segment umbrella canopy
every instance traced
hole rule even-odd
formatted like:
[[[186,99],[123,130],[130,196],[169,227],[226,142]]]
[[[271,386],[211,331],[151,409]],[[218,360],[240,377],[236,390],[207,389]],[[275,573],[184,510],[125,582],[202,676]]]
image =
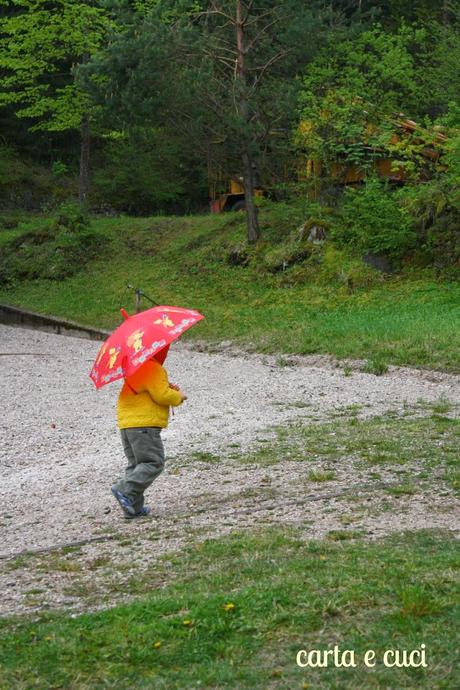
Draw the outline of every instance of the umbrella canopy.
[[[131,376],[144,362],[155,356],[158,361],[163,362],[170,344],[184,332],[205,317],[197,311],[173,306],[158,306],[130,316],[122,308],[121,312],[126,320],[107,338],[101,347],[91,371],[90,376],[98,389],[112,381]]]

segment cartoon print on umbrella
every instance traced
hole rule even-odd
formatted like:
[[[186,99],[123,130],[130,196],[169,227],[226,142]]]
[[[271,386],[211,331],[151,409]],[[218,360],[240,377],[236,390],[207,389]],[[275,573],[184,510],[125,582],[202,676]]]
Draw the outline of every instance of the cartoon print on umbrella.
[[[144,348],[144,346],[142,342],[142,338],[145,332],[141,330],[136,330],[127,338],[127,342],[129,346],[134,348],[136,354]]]
[[[175,325],[173,321],[169,318],[167,314],[162,314],[161,318],[158,319],[154,321],[155,326],[156,325],[161,324],[165,327],[172,327]]]
[[[204,318],[198,311],[179,307],[157,306],[129,317],[123,308],[121,311],[125,320],[107,339],[101,348],[89,375],[98,389],[111,381],[130,376],[146,361],[163,350],[183,332],[197,323]],[[170,314],[178,315],[179,319],[170,318]]]
[[[109,351],[109,360],[108,365],[109,369],[113,369],[113,368],[120,353],[121,349],[120,347],[111,347]]]

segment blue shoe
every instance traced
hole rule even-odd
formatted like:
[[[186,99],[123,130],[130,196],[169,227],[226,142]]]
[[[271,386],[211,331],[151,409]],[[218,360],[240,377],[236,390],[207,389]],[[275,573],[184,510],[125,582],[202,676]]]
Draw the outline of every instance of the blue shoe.
[[[118,490],[114,485],[111,489],[112,494],[118,502],[126,516],[129,517],[133,517],[136,515],[135,510],[130,499],[125,495]]]
[[[133,514],[125,514],[125,519],[133,519],[147,516],[151,514],[151,510],[148,506],[144,506],[141,510]]]

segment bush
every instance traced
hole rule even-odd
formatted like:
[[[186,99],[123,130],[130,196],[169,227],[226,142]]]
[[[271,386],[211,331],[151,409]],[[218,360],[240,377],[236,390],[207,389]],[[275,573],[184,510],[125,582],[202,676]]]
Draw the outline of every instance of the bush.
[[[207,184],[205,166],[200,166],[188,159],[179,142],[166,137],[162,130],[151,128],[138,128],[130,132],[129,136],[108,142],[94,161],[93,184],[91,194],[91,205],[97,209],[110,208],[117,212],[126,212],[132,215],[142,215],[174,213],[195,210],[204,204],[207,209]]]
[[[346,287],[348,291],[354,291],[355,289],[368,288],[382,281],[383,277],[378,271],[366,265],[360,258],[356,258],[350,251],[345,250],[341,250],[329,243],[326,243],[320,257],[319,265],[316,270],[316,281],[325,284],[337,284],[341,286]]]
[[[438,176],[426,184],[405,188],[401,193],[401,199],[417,234],[419,249],[418,264],[433,265],[438,269],[460,268],[460,200],[458,192],[460,181],[460,137],[453,136],[449,141],[450,149],[442,160],[447,169],[441,171]]]
[[[376,179],[370,179],[361,189],[347,188],[344,193],[341,223],[332,233],[335,240],[340,244],[354,247],[363,254],[371,253],[377,255],[381,254],[392,259],[399,259],[411,248],[415,245],[416,235],[411,226],[411,219],[406,210],[400,206],[397,192],[393,191],[384,183]]]
[[[53,207],[76,192],[75,179],[68,175],[65,175],[61,163],[58,175],[54,165],[54,172],[35,162],[20,158],[18,153],[9,146],[0,146],[0,206],[2,210],[19,208],[24,211],[39,211],[45,205]]]
[[[98,235],[89,227],[89,220],[81,208],[73,204],[66,204],[59,209],[55,218],[50,221],[36,221],[27,225],[22,225],[23,233],[0,248],[0,285],[10,285],[19,280],[43,279],[54,280],[61,280],[77,273],[93,258],[97,256],[108,240]]]

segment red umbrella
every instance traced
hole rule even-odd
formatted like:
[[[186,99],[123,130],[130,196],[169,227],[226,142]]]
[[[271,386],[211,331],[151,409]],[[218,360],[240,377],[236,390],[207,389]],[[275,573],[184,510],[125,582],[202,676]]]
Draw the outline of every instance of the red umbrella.
[[[197,311],[173,306],[157,306],[134,315],[129,316],[124,309],[120,310],[126,320],[106,339],[101,348],[89,375],[98,389],[110,382],[132,375],[141,365],[154,356],[162,363],[167,353],[170,343],[176,339],[185,331],[205,317]]]

